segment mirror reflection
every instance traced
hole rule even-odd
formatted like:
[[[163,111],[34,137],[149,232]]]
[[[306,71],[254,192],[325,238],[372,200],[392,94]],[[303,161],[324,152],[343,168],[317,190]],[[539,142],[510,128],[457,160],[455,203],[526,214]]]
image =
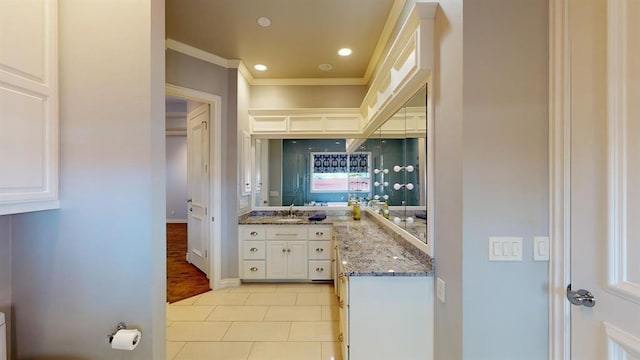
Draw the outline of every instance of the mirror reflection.
[[[354,152],[347,153],[345,139],[255,139],[255,175],[254,207],[289,206],[347,206],[354,201],[363,206],[368,206],[381,216],[406,230],[422,241],[426,241],[426,168],[426,109],[426,87],[416,93],[409,101]]]

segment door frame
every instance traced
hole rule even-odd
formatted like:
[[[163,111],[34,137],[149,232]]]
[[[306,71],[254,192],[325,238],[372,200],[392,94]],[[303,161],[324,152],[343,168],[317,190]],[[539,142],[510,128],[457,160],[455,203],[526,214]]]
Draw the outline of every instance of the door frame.
[[[221,201],[214,201],[214,199],[222,199],[222,194],[221,187],[222,179],[221,174],[222,154],[221,143],[222,145],[221,132],[221,109],[222,101],[220,96],[167,83],[165,83],[165,94],[205,103],[210,105],[209,158],[209,184],[210,188],[209,197],[210,216],[215,219],[216,216],[220,219],[222,208]],[[209,224],[209,247],[210,251],[209,264],[210,273],[209,280],[210,287],[215,290],[222,287],[221,268],[221,236],[222,230],[220,221],[211,221]]]
[[[549,160],[549,217],[550,249],[548,301],[549,305],[549,359],[571,359],[571,332],[570,305],[566,298],[566,286],[570,282],[571,246],[571,169],[570,165],[571,145],[571,90],[570,25],[569,0],[549,0]]]

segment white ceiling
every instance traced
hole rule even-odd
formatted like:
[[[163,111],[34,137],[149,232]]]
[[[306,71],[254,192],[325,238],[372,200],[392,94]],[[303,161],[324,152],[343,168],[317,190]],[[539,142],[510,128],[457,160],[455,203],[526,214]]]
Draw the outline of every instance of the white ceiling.
[[[166,37],[224,58],[242,60],[256,79],[324,79],[329,78],[368,79],[386,43],[404,0],[166,0]],[[262,16],[269,17],[272,23],[270,27],[260,27],[256,20]],[[348,57],[340,57],[336,52],[343,47],[350,47],[354,53]],[[268,70],[264,72],[254,71],[253,66],[258,63],[267,64]],[[332,71],[321,71],[318,66],[327,62],[333,66]]]

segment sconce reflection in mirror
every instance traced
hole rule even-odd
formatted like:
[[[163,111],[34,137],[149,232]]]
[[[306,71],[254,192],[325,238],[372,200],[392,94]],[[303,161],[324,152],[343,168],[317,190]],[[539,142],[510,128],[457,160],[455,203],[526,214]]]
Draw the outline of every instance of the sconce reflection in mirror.
[[[414,186],[412,183],[403,184],[395,183],[393,187],[394,187],[395,190],[399,190],[404,187],[405,188],[408,190],[413,190]]]
[[[403,166],[395,165],[393,169],[395,173],[396,172],[399,172],[404,169],[405,170],[408,172],[413,172],[414,170],[414,166],[412,165]]]
[[[386,181],[385,181],[381,183],[382,182],[375,181],[374,184],[374,186],[381,186],[385,187],[389,185],[390,184]]]
[[[387,169],[374,169],[374,174],[380,174],[378,173],[388,174],[389,172],[389,170]]]
[[[398,225],[402,222],[406,222],[407,224],[411,224],[415,221],[414,220],[412,217],[408,217],[405,219],[403,219],[399,217],[395,217],[394,219],[394,223],[398,224]]]

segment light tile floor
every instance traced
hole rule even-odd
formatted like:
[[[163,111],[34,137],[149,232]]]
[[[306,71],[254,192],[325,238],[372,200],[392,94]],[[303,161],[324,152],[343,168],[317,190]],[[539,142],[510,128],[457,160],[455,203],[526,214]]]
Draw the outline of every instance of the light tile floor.
[[[271,360],[342,360],[338,338],[339,333],[337,301],[332,284],[243,284],[239,287],[212,291],[167,305],[167,360]]]

